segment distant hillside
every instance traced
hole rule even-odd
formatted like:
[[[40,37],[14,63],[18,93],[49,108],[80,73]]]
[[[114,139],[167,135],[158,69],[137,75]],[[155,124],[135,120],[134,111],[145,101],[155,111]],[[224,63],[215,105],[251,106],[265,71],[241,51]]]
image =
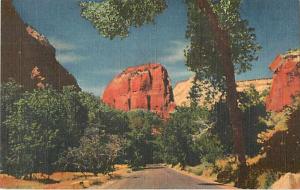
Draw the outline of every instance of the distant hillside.
[[[188,80],[177,83],[173,91],[174,95],[174,99],[177,106],[185,105],[189,105],[190,102],[188,98],[189,92],[192,85],[193,78],[188,79]],[[249,87],[250,85],[254,85],[257,91],[261,93],[262,92],[265,90],[270,88],[272,83],[272,79],[266,78],[265,79],[245,80],[241,81],[237,81],[237,90],[239,91],[243,91]],[[203,98],[200,100],[201,104],[204,100],[204,98]]]

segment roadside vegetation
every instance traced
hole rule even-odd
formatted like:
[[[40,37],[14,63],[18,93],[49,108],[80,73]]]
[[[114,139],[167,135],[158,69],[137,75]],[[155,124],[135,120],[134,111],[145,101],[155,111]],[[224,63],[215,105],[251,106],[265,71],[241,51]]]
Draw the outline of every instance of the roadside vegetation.
[[[33,180],[39,172],[50,180],[54,172],[80,172],[85,178],[87,173],[96,176],[100,174],[111,174],[115,169],[116,164],[126,164],[134,170],[143,168],[148,163],[165,163],[185,169],[198,175],[210,176],[220,183],[232,183],[241,188],[268,188],[283,172],[300,172],[300,133],[299,129],[300,107],[299,98],[295,97],[295,103],[279,113],[273,114],[266,112],[264,101],[265,93],[259,94],[253,86],[239,94],[236,89],[235,75],[251,70],[251,62],[257,59],[257,52],[260,48],[256,41],[254,29],[249,26],[247,20],[242,19],[239,11],[241,0],[186,0],[188,19],[185,36],[190,43],[185,49],[186,67],[195,74],[195,80],[189,96],[192,103],[190,107],[177,107],[168,120],[162,120],[153,113],[140,110],[125,112],[112,109],[91,94],[76,90],[72,87],[66,87],[60,91],[50,88],[27,91],[13,81],[1,85],[1,169],[3,173],[19,178]],[[91,22],[101,35],[110,39],[128,37],[131,27],[137,27],[154,22],[156,16],[167,8],[166,0],[125,1],[107,0],[99,2],[81,2],[81,16]],[[217,93],[222,93],[220,100],[211,105],[211,109],[199,105],[199,96],[205,96],[209,100],[215,100]],[[209,84],[207,94],[200,89],[207,88]],[[204,86],[198,85],[199,81],[204,82]]]
[[[96,97],[86,92],[78,91],[71,87],[65,87],[61,92],[50,88],[29,91],[25,91],[22,87],[12,81],[1,85],[1,169],[3,173],[27,180],[36,180],[36,174],[42,174],[47,180],[42,181],[46,183],[51,182],[50,176],[57,172],[80,172],[85,179],[89,173],[95,176],[102,174],[112,174],[116,164],[125,164],[134,170],[143,168],[146,164],[157,163],[166,163],[184,169],[197,175],[202,175],[223,183],[235,183],[237,179],[238,162],[234,156],[232,131],[226,110],[226,101],[222,99],[209,109],[196,105],[189,107],[178,107],[168,120],[162,120],[153,113],[140,110],[131,111],[127,113],[109,108]],[[264,94],[259,94],[252,86],[249,89],[239,94],[239,105],[243,115],[247,161],[250,173],[247,179],[247,186],[253,188],[267,188],[285,172],[298,172],[300,168],[299,161],[299,126],[299,98],[295,99],[294,105],[277,114],[266,113],[264,102]],[[278,154],[282,150],[286,150],[285,155]]]

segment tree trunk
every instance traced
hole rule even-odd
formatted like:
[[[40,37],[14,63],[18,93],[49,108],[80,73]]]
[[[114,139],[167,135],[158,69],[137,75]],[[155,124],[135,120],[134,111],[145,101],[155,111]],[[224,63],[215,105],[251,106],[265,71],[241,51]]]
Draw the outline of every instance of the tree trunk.
[[[221,63],[224,69],[225,81],[227,89],[226,90],[227,97],[226,97],[228,105],[229,111],[230,120],[233,131],[234,139],[234,150],[237,155],[239,163],[239,167],[237,185],[239,187],[245,187],[245,181],[248,175],[248,171],[246,163],[245,152],[245,146],[243,130],[241,110],[238,107],[238,100],[236,87],[234,67],[232,60],[232,55],[230,46],[229,35],[228,31],[222,29],[219,25],[217,15],[213,11],[210,5],[207,0],[198,0],[199,9],[204,12],[207,17],[209,21],[210,26],[214,34],[216,45],[220,53],[220,57]]]

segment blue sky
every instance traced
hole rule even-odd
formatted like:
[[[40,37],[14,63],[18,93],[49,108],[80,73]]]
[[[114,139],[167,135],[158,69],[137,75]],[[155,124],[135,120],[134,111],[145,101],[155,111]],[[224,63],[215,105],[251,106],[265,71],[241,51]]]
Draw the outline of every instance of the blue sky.
[[[82,89],[93,93],[96,95],[101,95],[105,87],[113,77],[127,67],[150,62],[159,62],[167,68],[173,87],[178,81],[186,79],[191,76],[184,64],[185,60],[183,54],[183,50],[187,43],[185,37],[186,21],[186,8],[183,0],[167,0],[168,8],[165,12],[157,17],[155,25],[147,25],[138,29],[133,28],[128,38],[121,40],[119,39],[111,40],[101,37],[88,21],[80,17],[79,0],[13,0],[15,6],[24,21],[34,27],[48,38],[50,42],[56,49],[57,58],[62,65],[66,68],[74,75]],[[288,49],[300,47],[299,0],[244,0],[241,9],[241,13],[243,17],[249,20],[250,25],[256,29],[257,40],[261,44],[263,48],[259,53],[259,60],[253,63],[253,70],[238,76],[237,79],[251,79],[271,76],[267,66],[270,64],[277,54],[287,51]]]

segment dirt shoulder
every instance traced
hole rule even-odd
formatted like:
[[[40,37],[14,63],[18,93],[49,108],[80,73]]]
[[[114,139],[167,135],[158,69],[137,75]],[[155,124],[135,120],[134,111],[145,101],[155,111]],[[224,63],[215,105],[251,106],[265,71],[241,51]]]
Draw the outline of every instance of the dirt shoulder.
[[[18,179],[12,176],[5,174],[0,174],[0,188],[14,188],[43,189],[76,189],[87,188],[93,185],[99,185],[124,175],[129,171],[127,165],[116,165],[116,170],[111,175],[107,175],[99,174],[96,176],[90,173],[86,173],[86,178],[82,173],[78,172],[56,172],[49,176],[44,176],[40,174],[34,174],[35,180],[30,180]]]

